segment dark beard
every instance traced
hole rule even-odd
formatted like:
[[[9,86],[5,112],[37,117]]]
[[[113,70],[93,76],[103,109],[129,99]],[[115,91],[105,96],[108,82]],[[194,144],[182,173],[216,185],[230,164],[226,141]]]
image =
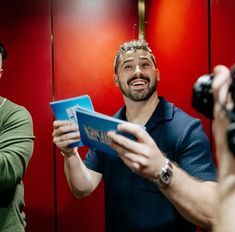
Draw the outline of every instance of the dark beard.
[[[141,101],[145,101],[149,99],[153,94],[156,90],[157,86],[157,82],[156,81],[151,85],[149,85],[146,91],[141,91],[143,90],[132,92],[132,90],[131,89],[127,89],[120,81],[119,84],[122,94],[126,96],[128,98],[133,101],[139,102]],[[130,83],[130,82],[138,78],[134,77],[131,77],[127,82],[128,86]],[[142,79],[145,80],[149,83],[150,83],[150,79],[147,77],[142,77],[138,79]]]

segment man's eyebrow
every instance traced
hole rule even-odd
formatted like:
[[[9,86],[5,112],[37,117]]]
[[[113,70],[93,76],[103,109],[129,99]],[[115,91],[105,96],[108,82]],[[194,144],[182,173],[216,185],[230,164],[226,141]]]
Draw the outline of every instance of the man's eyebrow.
[[[139,59],[144,60],[153,61],[148,57],[144,56],[140,56]]]
[[[121,65],[122,66],[128,62],[130,62],[134,60],[133,58],[129,58],[125,60]]]
[[[135,59],[131,57],[127,59],[121,64],[121,66],[122,68],[125,64],[134,60]],[[149,57],[143,56],[139,56],[139,59],[142,60],[146,60],[150,62],[152,62],[152,61]]]

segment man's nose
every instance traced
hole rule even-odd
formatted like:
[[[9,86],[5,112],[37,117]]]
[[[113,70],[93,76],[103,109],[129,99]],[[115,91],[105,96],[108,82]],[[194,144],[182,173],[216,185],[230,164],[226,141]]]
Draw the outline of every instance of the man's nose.
[[[139,65],[137,65],[135,66],[134,75],[142,75],[143,73]]]

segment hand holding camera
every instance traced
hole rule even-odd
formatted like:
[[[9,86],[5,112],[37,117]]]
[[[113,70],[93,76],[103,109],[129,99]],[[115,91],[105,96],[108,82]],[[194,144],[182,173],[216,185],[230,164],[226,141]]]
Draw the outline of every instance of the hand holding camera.
[[[199,112],[206,116],[207,118],[212,119],[221,120],[222,116],[224,122],[228,121],[226,128],[226,137],[225,142],[228,146],[233,155],[235,156],[235,65],[230,70],[224,66],[220,65],[215,67],[214,74],[207,74],[202,76],[198,78],[193,87],[193,91],[192,104],[195,109]],[[220,133],[222,138],[222,131],[218,131],[217,133]],[[222,141],[216,141],[217,144],[223,142]],[[219,139],[220,135],[217,135],[215,137]],[[224,128],[222,124],[220,129]]]

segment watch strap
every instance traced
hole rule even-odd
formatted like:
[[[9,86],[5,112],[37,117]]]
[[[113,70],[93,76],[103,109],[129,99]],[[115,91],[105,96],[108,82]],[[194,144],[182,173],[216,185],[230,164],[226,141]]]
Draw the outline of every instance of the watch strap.
[[[168,186],[170,183],[172,179],[173,175],[173,165],[169,159],[166,159],[166,163],[164,167],[161,167],[160,171],[159,171],[157,176],[153,179],[153,183],[157,186],[159,187],[157,188],[162,188]]]

